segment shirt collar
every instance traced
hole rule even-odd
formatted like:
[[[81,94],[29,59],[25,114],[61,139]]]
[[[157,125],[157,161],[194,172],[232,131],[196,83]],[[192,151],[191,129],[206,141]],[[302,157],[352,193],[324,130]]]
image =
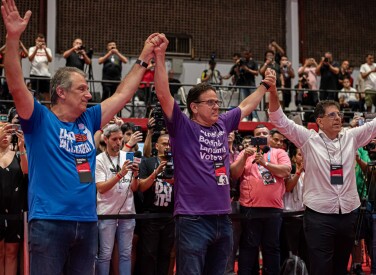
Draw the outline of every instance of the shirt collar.
[[[336,138],[332,141],[337,141],[337,139],[341,139],[343,137],[344,133],[344,129],[343,126],[341,130],[338,134],[337,138]],[[332,140],[330,139],[329,139],[325,133],[319,128],[319,131],[318,132],[321,138],[324,137],[328,140]]]

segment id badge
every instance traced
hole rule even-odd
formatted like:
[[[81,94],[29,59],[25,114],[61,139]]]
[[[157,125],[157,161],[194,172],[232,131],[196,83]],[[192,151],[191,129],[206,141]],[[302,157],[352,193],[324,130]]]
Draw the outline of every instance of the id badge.
[[[92,173],[91,172],[90,165],[87,158],[77,158],[75,159],[76,165],[76,167],[79,177],[81,183],[92,183],[93,181]]]
[[[272,174],[269,170],[262,166],[259,166],[259,170],[263,181],[264,185],[268,185],[276,183],[276,180]]]
[[[330,167],[330,176],[331,184],[334,185],[343,185],[343,165],[331,164]]]
[[[226,172],[226,168],[223,162],[215,162],[214,164],[216,180],[217,181],[217,185],[228,185],[229,183],[228,176],[227,178]]]

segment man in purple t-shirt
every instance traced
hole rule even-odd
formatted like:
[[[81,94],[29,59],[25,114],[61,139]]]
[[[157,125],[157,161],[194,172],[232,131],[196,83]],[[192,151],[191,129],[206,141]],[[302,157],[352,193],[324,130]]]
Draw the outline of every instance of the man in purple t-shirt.
[[[275,74],[270,71],[266,72],[266,77],[259,88],[236,108],[224,114],[219,115],[220,102],[214,88],[207,84],[199,84],[190,90],[187,99],[187,104],[190,118],[184,115],[170,94],[165,64],[165,52],[169,42],[163,34],[153,38],[157,46],[154,50],[156,64],[155,73],[155,84],[157,95],[163,109],[169,134],[174,159],[175,175],[175,202],[176,232],[177,274],[224,274],[227,262],[232,246],[232,232],[231,221],[228,215],[230,213],[229,162],[228,133],[236,129],[241,119],[248,115],[255,109],[270,86],[275,84]]]

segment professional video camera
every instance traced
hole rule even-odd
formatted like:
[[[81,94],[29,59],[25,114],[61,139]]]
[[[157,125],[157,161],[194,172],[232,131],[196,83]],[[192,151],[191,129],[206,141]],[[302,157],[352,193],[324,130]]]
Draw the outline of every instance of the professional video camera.
[[[167,162],[165,168],[162,173],[161,172],[158,176],[158,178],[165,179],[172,179],[174,176],[174,168],[172,152],[169,150],[167,148],[164,152],[164,156]]]
[[[153,143],[157,141],[159,136],[160,136],[162,129],[163,131],[166,127],[165,122],[163,115],[163,112],[159,101],[157,101],[156,105],[153,110],[152,113],[152,115],[155,121],[154,129],[153,133],[152,140]]]

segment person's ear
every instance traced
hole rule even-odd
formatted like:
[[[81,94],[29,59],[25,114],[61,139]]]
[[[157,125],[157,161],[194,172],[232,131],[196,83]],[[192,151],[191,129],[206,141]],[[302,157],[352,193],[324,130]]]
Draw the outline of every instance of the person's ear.
[[[65,99],[65,96],[64,91],[61,87],[57,87],[56,92],[59,98]]]
[[[197,114],[198,111],[197,104],[193,102],[190,103],[190,107],[191,109],[193,114]]]
[[[321,118],[317,118],[316,121],[317,124],[320,129],[322,129],[323,126]]]

